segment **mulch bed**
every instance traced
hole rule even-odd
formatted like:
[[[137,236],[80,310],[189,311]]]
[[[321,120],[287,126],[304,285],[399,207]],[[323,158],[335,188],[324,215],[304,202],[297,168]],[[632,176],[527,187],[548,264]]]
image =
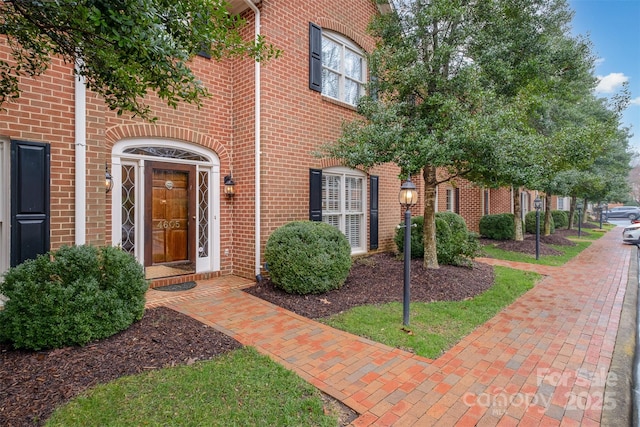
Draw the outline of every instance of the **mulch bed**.
[[[0,427],[41,426],[56,408],[96,384],[109,382],[119,377],[149,370],[209,359],[241,346],[238,342],[225,335],[182,314],[166,308],[148,309],[143,318],[128,329],[107,339],[84,346],[34,352],[14,350],[6,344],[0,344]],[[320,295],[301,296],[287,294],[274,287],[269,278],[245,291],[308,318],[319,318],[338,313],[358,305],[402,301],[404,263],[391,253],[380,253],[356,260],[347,280],[341,289]],[[494,280],[493,269],[487,265],[474,262],[472,268],[447,266],[434,270],[424,270],[421,260],[411,260],[411,301],[441,301],[462,300],[478,294],[489,288]],[[557,252],[546,244],[574,244],[564,237],[578,234],[577,230],[558,230],[554,235],[541,238],[541,254]],[[483,242],[500,244],[509,249],[535,255],[535,237],[529,236],[522,242]]]
[[[385,303],[395,301],[402,301],[404,284],[404,262],[390,253],[380,253],[356,260],[345,283],[342,288],[319,295],[291,295],[275,287],[269,279],[244,291],[305,317],[314,319],[329,316],[360,305]],[[473,268],[466,267],[442,266],[438,269],[425,270],[421,259],[413,259],[411,263],[411,279],[410,292],[411,301],[454,301],[466,299],[484,291],[490,287],[494,279],[493,268],[489,265],[473,262]]]
[[[139,373],[144,371],[182,364],[190,364],[198,360],[206,360],[242,346],[237,341],[183,314],[162,307],[147,310],[143,318],[128,329],[109,338],[81,347],[69,347],[46,351],[17,351],[4,344],[0,344],[0,426],[6,427],[33,426],[43,425],[55,408],[98,383],[105,383],[120,377]]]

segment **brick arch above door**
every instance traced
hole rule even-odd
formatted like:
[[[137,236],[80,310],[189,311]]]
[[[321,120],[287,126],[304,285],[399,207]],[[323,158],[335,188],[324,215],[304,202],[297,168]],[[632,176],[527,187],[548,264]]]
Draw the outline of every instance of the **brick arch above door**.
[[[109,149],[118,142],[124,139],[139,138],[157,138],[179,140],[202,146],[208,148],[217,154],[220,160],[230,165],[231,158],[231,154],[227,147],[218,140],[206,134],[191,130],[174,126],[165,125],[143,124],[130,124],[128,125],[121,125],[112,127],[106,130],[105,140]]]

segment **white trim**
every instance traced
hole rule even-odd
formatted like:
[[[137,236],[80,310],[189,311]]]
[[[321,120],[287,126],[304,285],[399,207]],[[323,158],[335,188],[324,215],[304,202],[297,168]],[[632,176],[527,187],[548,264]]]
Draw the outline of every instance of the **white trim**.
[[[136,234],[135,257],[144,265],[144,214],[145,210],[144,201],[144,171],[146,161],[161,161],[166,163],[185,164],[191,164],[196,166],[196,183],[199,178],[199,172],[205,170],[209,172],[209,190],[208,194],[209,214],[209,233],[208,240],[210,246],[207,257],[201,258],[196,254],[196,272],[220,271],[220,161],[216,154],[202,146],[194,145],[181,141],[158,138],[129,138],[117,142],[113,147],[111,163],[114,188],[112,195],[112,229],[111,238],[113,246],[121,244],[122,236],[121,228],[122,224],[122,192],[115,190],[122,187],[122,164],[135,165],[135,178],[136,186],[135,190],[136,204],[135,216]],[[125,149],[129,148],[153,146],[179,148],[196,153],[208,159],[208,161],[195,161],[124,153]],[[199,231],[197,228],[195,245],[199,244]],[[199,209],[196,209],[196,224],[199,224]],[[199,189],[195,187],[197,198],[199,197]]]
[[[254,203],[254,226],[255,266],[255,274],[257,280],[261,275],[261,177],[261,93],[261,67],[259,61],[255,61],[254,68],[254,109],[254,120],[255,124],[254,133],[255,176]],[[257,42],[259,38],[261,30],[261,12],[251,0],[244,0],[254,13],[255,20],[254,27],[254,36]]]
[[[334,69],[327,67],[323,61],[322,66],[322,71],[327,70],[338,75],[338,96],[336,97],[330,95],[325,92],[325,83],[323,80],[322,89],[323,96],[343,102],[348,105],[356,106],[356,104],[346,101],[346,88],[345,81],[349,80],[357,83],[359,88],[358,99],[364,95],[367,72],[367,63],[363,49],[345,36],[330,30],[322,29],[322,37],[327,39],[341,47],[340,56],[339,69]],[[361,76],[358,80],[347,76],[345,70],[345,51],[348,50],[359,56],[362,62]]]
[[[360,247],[356,248],[352,247],[352,255],[367,253],[367,245],[366,232],[368,228],[367,215],[369,204],[368,183],[367,174],[358,170],[346,168],[347,167],[331,167],[322,170],[323,180],[326,175],[339,176],[343,178],[348,177],[362,179],[362,215],[361,213],[362,220],[360,232]],[[341,189],[340,198],[341,206],[339,215],[341,219],[340,224],[341,227],[345,228],[344,220],[345,215],[344,208],[345,192],[344,194],[345,184],[344,178],[341,181]],[[324,220],[324,212],[323,210],[323,222]]]
[[[85,81],[83,77],[76,75],[75,82],[75,95],[74,99],[75,115],[75,127],[74,131],[75,137],[75,245],[82,245],[86,243],[86,90]]]

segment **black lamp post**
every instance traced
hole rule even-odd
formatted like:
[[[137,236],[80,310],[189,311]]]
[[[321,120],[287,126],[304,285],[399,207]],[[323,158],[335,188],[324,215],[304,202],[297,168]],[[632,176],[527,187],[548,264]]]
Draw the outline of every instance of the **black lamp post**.
[[[598,206],[600,213],[599,228],[602,229],[603,225],[604,203],[599,203]]]
[[[540,211],[542,207],[542,200],[538,197],[537,196],[535,200],[534,198],[534,207],[536,211],[536,260],[539,260],[540,234]]]
[[[404,220],[404,276],[403,299],[403,325],[409,325],[410,282],[411,241],[411,215],[410,208],[417,203],[418,196],[416,186],[411,182],[410,177],[401,186],[399,197],[400,205],[405,209]]]
[[[581,232],[582,214],[582,210],[583,206],[582,203],[579,202],[577,205],[578,219],[578,237],[581,237]]]

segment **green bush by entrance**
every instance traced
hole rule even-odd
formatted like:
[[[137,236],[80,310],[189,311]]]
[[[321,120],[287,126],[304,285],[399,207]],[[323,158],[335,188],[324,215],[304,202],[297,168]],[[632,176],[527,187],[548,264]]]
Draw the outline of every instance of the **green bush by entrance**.
[[[143,268],[131,255],[115,247],[67,246],[25,262],[9,270],[0,284],[0,292],[8,298],[4,310],[0,310],[0,341],[9,342],[16,348],[35,350],[58,348],[74,345],[84,345],[92,341],[105,338],[127,328],[134,322],[142,318],[145,305],[145,293],[148,287]]]
[[[300,294],[317,294],[340,288],[344,283],[349,273],[351,265],[351,247],[343,233],[334,226],[322,222],[302,221],[296,221],[284,225],[274,231],[268,239],[265,249],[265,258],[270,276],[274,285],[289,293]]]

